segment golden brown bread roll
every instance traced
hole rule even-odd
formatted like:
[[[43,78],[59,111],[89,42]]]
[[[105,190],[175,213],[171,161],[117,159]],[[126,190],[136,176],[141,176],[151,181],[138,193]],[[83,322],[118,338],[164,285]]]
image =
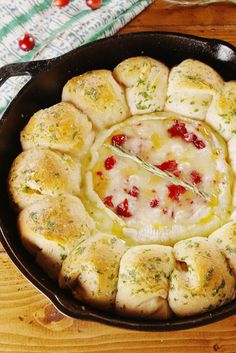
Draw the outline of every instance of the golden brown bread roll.
[[[235,136],[236,132],[236,81],[230,81],[226,82],[218,94],[214,98],[210,106],[206,116],[206,121],[227,140]]]
[[[143,114],[158,111],[162,111],[165,103],[167,88],[167,84],[169,69],[162,63],[149,57],[141,57],[131,57],[121,62],[113,71],[114,77],[122,84],[126,87],[126,96],[132,114]]]
[[[197,60],[189,59],[183,61],[178,65],[172,68],[170,72],[167,93],[167,98],[165,108],[165,110],[185,115],[186,116],[203,120],[206,116],[207,111],[214,95],[222,88],[223,81],[219,74],[212,68],[204,63]]]
[[[19,208],[23,208],[41,199],[45,195],[55,195],[63,193],[69,193],[77,195],[79,193],[80,185],[80,165],[74,162],[72,158],[68,155],[54,152],[48,149],[36,148],[23,152],[17,156],[12,165],[9,176],[9,190],[13,201]]]
[[[228,144],[228,149],[229,161],[235,175],[236,173],[236,152],[235,154],[236,148],[236,136],[233,137],[229,140],[227,144]]]
[[[39,146],[53,149],[62,152],[68,153],[74,156],[82,156],[88,149],[90,147],[94,137],[94,133],[92,131],[92,124],[88,120],[87,116],[81,112],[70,103],[61,102],[48,108],[40,110],[33,115],[21,133],[21,143],[24,151],[25,150]]]
[[[112,235],[98,233],[86,240],[81,242],[66,259],[63,264],[60,274],[59,281],[60,287],[72,290],[73,296],[78,299],[101,309],[110,309],[114,306],[117,287],[117,283],[120,259],[126,248],[124,241]]]
[[[69,253],[73,246],[81,240],[81,238],[88,237],[94,228],[94,223],[87,213],[79,198],[71,195],[61,195],[53,197],[48,196],[21,211],[18,218],[18,225],[22,242],[29,252],[36,256],[37,261],[40,265],[51,277],[56,278],[62,263]]]
[[[87,72],[79,76],[74,77],[67,82],[63,89],[62,96],[62,101],[70,102],[83,111],[93,123],[94,127],[100,130],[122,121],[130,115],[129,109],[125,99],[124,90],[114,79],[111,72],[108,70],[95,70],[93,71]]]
[[[236,278],[236,222],[232,220],[232,222],[226,224],[211,234],[208,239],[216,245],[224,255],[228,261],[231,268]]]
[[[178,266],[172,273],[170,282],[169,299],[169,304],[174,313],[179,316],[190,316],[211,310],[232,300],[235,295],[235,280],[227,263],[225,258],[215,245],[206,238],[197,237],[178,242],[174,247],[175,260],[179,261]]]
[[[126,316],[155,318],[158,319],[167,319],[171,314],[167,299],[169,286],[169,277],[174,269],[175,263],[172,247],[157,245],[143,245],[133,247],[126,252],[121,259],[117,294],[116,301],[116,309],[119,314]]]

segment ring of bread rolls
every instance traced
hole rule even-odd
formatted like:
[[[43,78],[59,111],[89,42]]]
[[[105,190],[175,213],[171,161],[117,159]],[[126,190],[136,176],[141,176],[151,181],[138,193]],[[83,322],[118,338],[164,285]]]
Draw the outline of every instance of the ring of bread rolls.
[[[236,292],[236,190],[235,186],[236,160],[236,81],[225,82],[213,68],[198,60],[188,59],[170,69],[163,63],[155,59],[141,56],[123,60],[112,72],[106,69],[87,72],[72,78],[63,86],[62,101],[51,107],[35,112],[21,132],[20,138],[23,152],[14,160],[8,177],[9,193],[13,204],[18,211],[18,226],[22,243],[48,275],[59,283],[60,287],[69,291],[79,301],[106,311],[112,311],[121,316],[161,320],[165,320],[174,315],[184,317],[210,311],[234,299]]]

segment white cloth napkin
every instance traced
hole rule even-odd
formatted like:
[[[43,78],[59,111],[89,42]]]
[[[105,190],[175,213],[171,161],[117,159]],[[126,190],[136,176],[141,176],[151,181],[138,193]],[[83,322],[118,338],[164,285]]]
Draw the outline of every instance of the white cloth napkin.
[[[149,5],[154,0],[103,0],[102,6],[96,10],[92,10],[87,7],[84,0],[71,0],[67,6],[60,8],[52,6],[52,0],[14,0],[1,2],[0,31],[0,66],[14,62],[19,62],[33,60],[47,59],[61,55],[79,46],[98,39],[112,35],[115,33]],[[0,114],[2,114],[12,99],[24,85],[29,80],[25,77],[15,77],[8,80],[0,89]],[[34,36],[36,44],[34,49],[26,53],[18,48],[18,39],[25,33],[29,33]]]

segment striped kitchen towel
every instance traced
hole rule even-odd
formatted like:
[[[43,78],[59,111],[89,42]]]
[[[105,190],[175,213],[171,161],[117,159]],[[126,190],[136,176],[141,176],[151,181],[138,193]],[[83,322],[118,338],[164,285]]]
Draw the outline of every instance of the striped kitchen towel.
[[[98,39],[112,35],[115,33],[149,5],[154,0],[103,0],[103,4],[98,10],[92,10],[87,7],[84,0],[72,0],[67,6],[60,8],[52,6],[52,0],[15,0],[1,2],[0,31],[0,66],[10,63],[51,58],[61,55],[79,46]],[[0,116],[12,99],[24,85],[29,80],[25,77],[15,77],[8,80],[0,89]],[[34,36],[36,43],[34,49],[28,52],[24,52],[18,48],[18,38],[25,33],[29,33]]]

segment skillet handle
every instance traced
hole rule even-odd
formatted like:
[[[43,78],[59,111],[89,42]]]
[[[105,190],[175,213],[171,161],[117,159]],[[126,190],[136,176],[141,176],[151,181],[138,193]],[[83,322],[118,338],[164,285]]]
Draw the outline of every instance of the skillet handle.
[[[52,60],[44,60],[27,62],[17,63],[8,64],[0,68],[0,87],[2,86],[5,81],[11,77],[16,76],[30,76],[32,77],[36,75],[40,72],[44,70],[54,59],[50,59]]]

